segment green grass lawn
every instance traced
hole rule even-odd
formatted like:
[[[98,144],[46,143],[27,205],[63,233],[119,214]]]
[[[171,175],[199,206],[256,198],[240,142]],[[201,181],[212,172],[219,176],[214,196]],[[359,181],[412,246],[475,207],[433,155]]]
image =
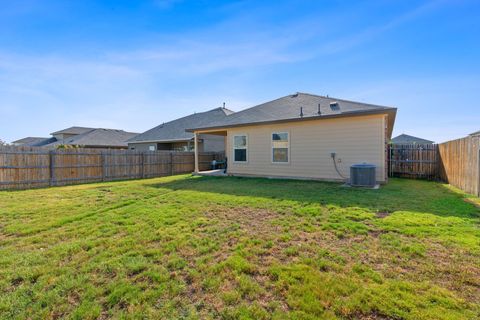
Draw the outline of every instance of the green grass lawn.
[[[55,318],[94,319],[98,318],[227,319],[478,319],[480,315],[480,209],[473,204],[479,200],[434,182],[394,179],[379,190],[346,188],[334,183],[238,178],[184,176],[0,193],[0,318],[36,319]]]

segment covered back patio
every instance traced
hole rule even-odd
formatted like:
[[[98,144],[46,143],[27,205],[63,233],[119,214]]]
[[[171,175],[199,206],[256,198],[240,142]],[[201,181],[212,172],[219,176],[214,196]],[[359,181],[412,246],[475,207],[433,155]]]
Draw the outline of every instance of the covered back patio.
[[[194,142],[193,140],[194,148],[194,175],[209,176],[222,176],[226,175],[227,169],[227,150],[226,152],[227,144],[227,130],[200,130],[198,131],[194,131]],[[224,159],[215,159],[212,163],[211,170],[204,170],[200,171],[200,167],[199,144],[201,134],[215,135],[219,136],[223,136],[225,140],[224,143],[225,147],[224,154]],[[223,168],[217,168],[217,166],[223,166]]]

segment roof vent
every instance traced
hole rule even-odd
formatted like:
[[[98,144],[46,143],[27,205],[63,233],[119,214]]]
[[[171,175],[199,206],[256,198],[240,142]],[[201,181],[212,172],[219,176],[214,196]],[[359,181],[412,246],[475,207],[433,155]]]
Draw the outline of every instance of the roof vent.
[[[318,109],[317,114],[320,115],[321,115],[321,105],[319,102],[318,107]]]
[[[303,111],[303,107],[300,107],[300,117],[303,117],[304,116]]]
[[[225,102],[223,102],[223,109],[225,109]]]
[[[294,98],[298,97],[298,92],[294,94],[290,97]]]
[[[339,105],[337,101],[333,101],[335,102],[330,102],[330,108],[333,110],[337,110],[339,109]]]

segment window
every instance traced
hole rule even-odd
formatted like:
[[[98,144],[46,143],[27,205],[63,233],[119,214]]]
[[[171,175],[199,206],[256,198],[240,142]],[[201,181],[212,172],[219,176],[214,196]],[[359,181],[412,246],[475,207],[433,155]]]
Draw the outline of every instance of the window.
[[[234,162],[247,162],[247,136],[245,135],[235,135],[234,138],[233,148],[234,154]]]
[[[154,145],[150,145],[149,147],[149,151],[155,151],[155,149],[156,149]]]
[[[286,132],[279,132],[277,133],[272,133],[272,162],[277,163],[289,163],[289,134]]]

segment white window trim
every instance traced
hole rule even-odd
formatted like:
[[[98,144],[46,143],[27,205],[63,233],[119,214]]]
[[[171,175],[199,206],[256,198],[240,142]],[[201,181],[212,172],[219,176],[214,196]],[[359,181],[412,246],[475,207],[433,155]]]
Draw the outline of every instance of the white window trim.
[[[238,164],[247,164],[249,160],[249,139],[247,134],[243,134],[239,133],[240,134],[234,134],[232,138],[232,157],[233,161],[231,162]],[[246,149],[245,147],[246,153],[246,161],[236,161],[235,158],[235,137],[237,137],[238,136],[245,136],[246,138]]]
[[[279,165],[289,165],[291,160],[291,146],[290,148],[291,135],[289,131],[272,131],[270,135],[271,147],[271,155],[270,159],[272,164]],[[286,162],[278,162],[274,161],[273,154],[273,148],[274,150],[273,141],[273,134],[276,134],[274,133],[279,134],[286,133],[288,136],[288,154],[287,152],[288,161]]]

